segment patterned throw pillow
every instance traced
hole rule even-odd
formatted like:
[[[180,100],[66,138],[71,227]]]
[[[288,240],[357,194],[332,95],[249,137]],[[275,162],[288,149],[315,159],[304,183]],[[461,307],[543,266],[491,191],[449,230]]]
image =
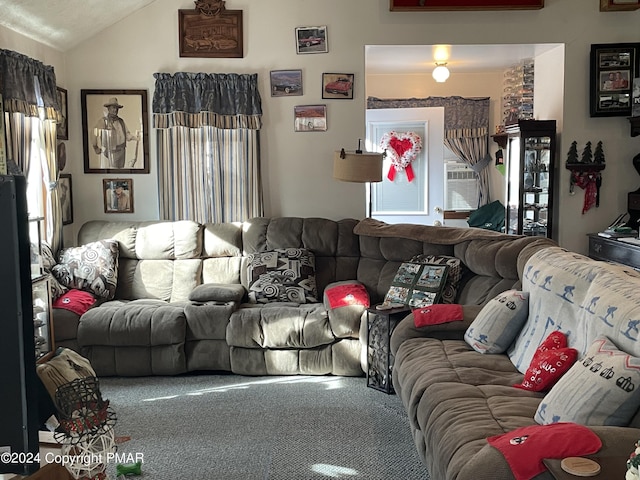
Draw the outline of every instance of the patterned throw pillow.
[[[550,424],[560,422],[573,422],[588,426],[604,425],[617,426],[627,426],[640,406],[640,359],[619,350],[607,337],[600,335],[592,344],[582,360],[574,364],[554,386],[541,402],[534,417],[535,421],[540,424]]]
[[[77,247],[66,248],[60,252],[58,263],[52,269],[53,276],[63,285],[67,287],[87,291],[98,297],[109,300],[114,298],[117,284],[119,249],[117,240],[101,240]]]
[[[431,305],[440,302],[442,291],[448,275],[448,265],[435,265],[419,263],[405,262],[400,265],[387,293],[384,300],[385,304],[397,303],[407,305],[413,308],[418,308]]]
[[[448,274],[441,296],[440,302],[446,304],[450,304],[454,303],[457,295],[457,290],[463,275],[463,269],[464,267],[460,259],[452,256],[438,255],[429,255],[421,254],[413,257],[410,261],[414,263],[437,264],[448,266]]]
[[[528,317],[528,304],[529,292],[510,290],[499,294],[487,303],[478,314],[465,333],[464,339],[473,349],[481,353],[504,353],[517,336]]]
[[[513,386],[526,390],[539,392],[549,390],[576,361],[578,354],[577,350],[572,348],[568,348],[566,335],[558,331],[554,331],[546,338],[536,351],[529,367],[525,373],[522,383]]]
[[[45,271],[50,275],[49,282],[52,301],[54,301],[66,293],[69,289],[59,283],[52,273],[52,269],[56,264],[55,258],[50,246],[45,242],[43,242],[41,247],[43,267]]]
[[[249,302],[254,303],[285,302],[308,303],[317,303],[317,291],[315,275],[315,257],[313,253],[305,249],[299,248],[288,248],[286,249],[276,249],[272,251],[249,254],[248,262]]]

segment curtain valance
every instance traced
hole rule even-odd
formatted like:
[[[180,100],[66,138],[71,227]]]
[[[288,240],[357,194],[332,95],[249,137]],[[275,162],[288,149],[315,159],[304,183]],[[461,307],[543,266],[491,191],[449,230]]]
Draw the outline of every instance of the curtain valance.
[[[10,50],[0,49],[0,91],[3,97],[5,111],[12,113],[20,113],[26,116],[39,116],[37,91],[40,93],[45,113],[45,118],[57,121],[61,121],[61,108],[59,104],[56,86],[56,77],[53,67],[19,53]]]
[[[436,97],[401,99],[381,99],[370,96],[367,100],[367,109],[395,108],[443,107],[444,107],[445,127],[445,138],[478,137],[488,135],[489,123],[490,97],[470,98],[453,96],[451,97]]]
[[[258,89],[257,74],[215,74],[179,72],[174,74],[162,73],[153,74],[156,80],[152,106],[154,127],[163,129],[178,126],[193,128],[208,126],[226,129],[244,128],[258,130],[262,125],[261,99]]]

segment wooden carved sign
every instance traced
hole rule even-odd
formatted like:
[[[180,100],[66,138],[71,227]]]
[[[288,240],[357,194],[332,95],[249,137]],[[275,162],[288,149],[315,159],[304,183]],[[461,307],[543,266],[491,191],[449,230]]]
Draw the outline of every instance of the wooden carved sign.
[[[225,0],[200,0],[194,2],[196,8],[192,10],[179,10],[179,38],[180,57],[236,58],[243,58],[243,29],[242,10],[225,10]]]

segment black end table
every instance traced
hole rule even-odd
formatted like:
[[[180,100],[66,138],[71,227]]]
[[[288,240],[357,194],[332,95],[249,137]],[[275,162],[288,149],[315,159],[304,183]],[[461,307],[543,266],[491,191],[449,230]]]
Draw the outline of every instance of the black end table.
[[[392,373],[394,358],[390,348],[390,340],[393,330],[399,322],[409,314],[411,310],[408,306],[404,306],[390,309],[380,310],[373,306],[367,310],[368,333],[367,338],[367,387],[369,387],[390,394],[395,394],[392,383]]]

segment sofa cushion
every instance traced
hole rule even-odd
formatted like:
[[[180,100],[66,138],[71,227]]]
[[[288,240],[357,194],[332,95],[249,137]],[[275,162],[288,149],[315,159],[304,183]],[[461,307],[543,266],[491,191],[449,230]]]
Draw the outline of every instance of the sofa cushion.
[[[396,303],[405,304],[415,308],[431,305],[440,301],[449,268],[447,265],[438,265],[409,262],[403,262],[399,267],[392,281],[384,300],[385,304]]]
[[[599,425],[620,426],[627,426],[640,405],[640,359],[621,351],[606,336],[599,336],[590,347],[582,361],[575,363],[550,391],[539,405],[534,418],[539,424],[547,424],[559,422],[574,422],[589,426]]]
[[[118,242],[114,240],[101,240],[76,247],[67,248],[61,251],[57,265],[52,268],[52,272],[56,279],[66,287],[84,290],[104,299],[114,299],[118,277],[118,259],[119,255]]]
[[[240,284],[225,284],[205,283],[194,288],[189,294],[188,299],[193,302],[240,302],[245,293],[244,287]]]
[[[315,277],[315,258],[312,252],[303,248],[286,248],[263,252],[250,254],[248,260],[249,302],[254,303],[284,302],[313,303],[317,302],[317,293]]]
[[[412,257],[411,262],[418,263],[448,265],[447,277],[442,292],[441,299],[441,303],[449,304],[454,303],[457,295],[458,289],[463,273],[463,265],[460,259],[453,256],[439,255],[426,255],[423,254]]]
[[[481,353],[488,353],[492,354],[505,352],[520,331],[528,316],[528,293],[515,290],[509,290],[496,296],[483,307],[476,318],[465,332],[464,339],[473,349]]]

